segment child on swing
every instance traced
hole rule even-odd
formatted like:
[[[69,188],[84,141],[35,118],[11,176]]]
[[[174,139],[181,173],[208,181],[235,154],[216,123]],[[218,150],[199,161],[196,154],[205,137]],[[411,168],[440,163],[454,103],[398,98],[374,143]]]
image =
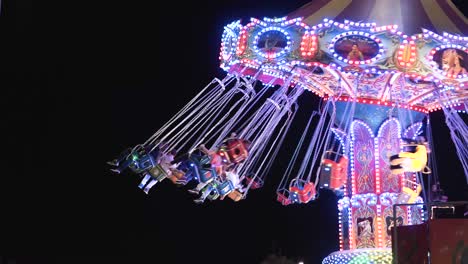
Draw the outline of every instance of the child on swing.
[[[390,168],[393,175],[401,174],[405,172],[417,172],[430,173],[430,171],[427,167],[427,154],[431,152],[425,135],[426,134],[427,116],[422,120],[421,135],[417,136],[415,140],[405,139],[409,143],[406,145],[415,149],[412,151],[404,151],[390,157]]]

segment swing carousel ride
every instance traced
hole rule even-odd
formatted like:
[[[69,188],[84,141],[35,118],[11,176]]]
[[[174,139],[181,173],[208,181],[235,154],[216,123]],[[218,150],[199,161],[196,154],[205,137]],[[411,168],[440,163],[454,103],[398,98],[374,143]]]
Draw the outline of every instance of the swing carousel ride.
[[[126,150],[110,163],[117,174],[125,170],[142,177],[139,187],[147,194],[157,183],[167,179],[180,186],[194,185],[187,191],[200,196],[193,201],[200,203],[228,198],[236,202],[246,198],[249,191],[262,187],[299,109],[298,99],[303,93],[310,92],[320,97],[320,103],[307,121],[277,189],[277,201],[284,205],[313,202],[318,196],[318,189],[328,189],[339,195],[339,234],[340,250],[327,257],[322,263],[391,263],[391,244],[390,229],[393,224],[393,204],[421,202],[428,199],[425,186],[437,182],[430,117],[431,112],[442,110],[464,172],[468,176],[468,128],[460,113],[466,113],[468,106],[468,43],[466,18],[448,0],[432,1],[313,1],[285,17],[253,19],[244,26],[239,20],[225,26],[220,49],[220,65],[227,73],[223,79],[215,78],[162,127],[143,143]],[[424,208],[415,206],[397,207],[397,224],[421,223],[424,219]]]

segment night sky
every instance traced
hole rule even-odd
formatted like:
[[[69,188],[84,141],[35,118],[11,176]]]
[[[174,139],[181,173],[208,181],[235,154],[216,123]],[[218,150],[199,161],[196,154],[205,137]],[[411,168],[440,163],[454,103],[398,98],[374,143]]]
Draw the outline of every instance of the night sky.
[[[1,175],[1,218],[5,223],[0,226],[1,253],[24,263],[258,263],[270,253],[282,254],[296,261],[303,260],[307,263],[319,263],[326,255],[338,249],[338,242],[336,197],[324,192],[317,201],[302,205],[283,206],[276,202],[275,192],[288,161],[277,161],[263,189],[251,190],[246,200],[236,203],[228,199],[195,205],[186,187],[178,188],[167,180],[155,186],[148,197],[138,188],[139,178],[130,174],[114,175],[105,163],[127,147],[142,143],[215,77],[222,78],[226,74],[219,68],[218,56],[223,26],[240,18],[246,24],[250,17],[281,17],[305,4],[307,0],[283,0],[191,1],[187,4],[177,1],[92,1],[88,3],[75,1],[2,1],[3,46],[1,71],[3,88],[2,105],[6,106],[6,169]],[[442,186],[451,200],[468,200],[468,189],[441,113],[434,113],[432,117],[439,174]],[[300,98],[304,109],[312,110],[318,100],[309,93]],[[305,112],[298,118],[306,118]]]

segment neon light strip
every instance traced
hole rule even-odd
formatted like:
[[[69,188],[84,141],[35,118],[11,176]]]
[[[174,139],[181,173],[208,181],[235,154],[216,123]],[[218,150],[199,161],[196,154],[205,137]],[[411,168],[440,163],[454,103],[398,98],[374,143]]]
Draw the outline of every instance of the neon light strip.
[[[376,207],[377,211],[377,243],[378,247],[383,248],[384,246],[382,235],[383,228],[382,223],[382,215],[381,206],[379,203]]]
[[[348,220],[349,244],[349,249],[354,249],[354,236],[353,223],[352,212],[352,208],[349,208],[348,213]]]
[[[377,105],[392,107],[397,107],[395,103],[390,101],[381,101],[376,99],[368,98],[358,98],[354,99],[350,97],[346,96],[339,96],[341,97],[337,97],[338,101],[354,101],[358,103],[366,104]],[[428,113],[429,111],[423,107],[415,106],[404,104],[399,104],[398,108],[403,109],[407,109],[424,113]],[[329,97],[325,97],[326,100]]]
[[[422,122],[418,122],[411,125],[411,126],[407,128],[403,134],[405,138],[408,138],[408,133],[413,132],[414,135],[413,135],[412,139],[415,139],[416,135],[417,137],[416,133],[420,130],[422,126]]]
[[[381,189],[380,180],[381,182],[380,174],[380,170],[379,165],[380,161],[379,142],[379,136],[375,138],[374,139],[374,163],[375,171],[376,189],[376,193],[379,194],[381,193]],[[382,125],[381,128],[383,127]]]

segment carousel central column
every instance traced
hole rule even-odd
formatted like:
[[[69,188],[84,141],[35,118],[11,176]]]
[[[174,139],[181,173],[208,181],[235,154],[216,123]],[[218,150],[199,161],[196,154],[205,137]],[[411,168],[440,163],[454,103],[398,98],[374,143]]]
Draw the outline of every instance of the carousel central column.
[[[391,263],[392,259],[391,246],[391,235],[390,231],[393,224],[393,206],[397,201],[403,187],[408,185],[408,179],[415,182],[414,174],[408,173],[396,175],[391,173],[390,168],[389,157],[402,151],[402,138],[414,138],[422,123],[418,122],[423,118],[424,114],[414,111],[409,112],[413,123],[401,121],[389,114],[393,107],[359,103],[356,103],[355,114],[345,141],[348,140],[349,148],[347,152],[349,156],[348,180],[344,197],[338,202],[339,218],[340,252],[331,253],[322,263]],[[415,211],[413,217],[409,208],[397,207],[397,225],[405,224],[412,222],[412,218],[419,216]],[[337,102],[337,123],[344,124],[343,118],[351,118],[343,116],[344,102]],[[414,185],[409,189],[415,189]]]

